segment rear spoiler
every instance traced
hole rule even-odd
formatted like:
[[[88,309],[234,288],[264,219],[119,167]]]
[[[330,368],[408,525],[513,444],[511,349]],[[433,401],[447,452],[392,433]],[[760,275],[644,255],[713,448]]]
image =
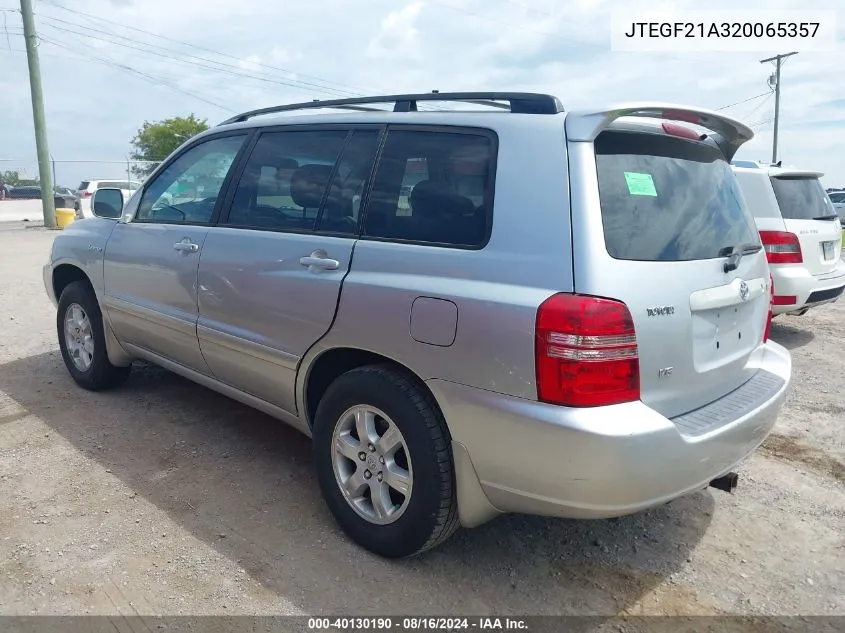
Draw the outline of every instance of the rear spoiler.
[[[602,131],[606,129],[616,120],[623,117],[640,117],[682,121],[706,128],[715,133],[707,136],[713,139],[729,163],[740,147],[755,136],[753,130],[739,121],[715,111],[688,106],[650,102],[623,104],[605,110],[572,110],[566,115],[565,126],[568,140],[578,142],[593,142]]]

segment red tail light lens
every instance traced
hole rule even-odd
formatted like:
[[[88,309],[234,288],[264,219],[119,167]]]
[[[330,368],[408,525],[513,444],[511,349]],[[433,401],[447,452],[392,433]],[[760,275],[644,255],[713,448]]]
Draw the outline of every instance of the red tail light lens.
[[[770,333],[773,316],[774,292],[774,284],[772,275],[770,273],[770,303],[763,338],[763,343],[767,342],[770,336]]]
[[[575,407],[594,407],[638,400],[640,396],[639,365],[638,350],[632,317],[626,305],[619,301],[582,295],[560,293],[549,298],[538,308],[536,324],[536,379],[539,400],[547,403]]]
[[[83,198],[87,198],[92,196],[92,193],[87,191],[84,191],[82,195]]]
[[[766,253],[767,259],[770,264],[783,264],[802,263],[803,260],[801,248],[797,235],[788,232],[776,231],[760,231],[760,236]]]

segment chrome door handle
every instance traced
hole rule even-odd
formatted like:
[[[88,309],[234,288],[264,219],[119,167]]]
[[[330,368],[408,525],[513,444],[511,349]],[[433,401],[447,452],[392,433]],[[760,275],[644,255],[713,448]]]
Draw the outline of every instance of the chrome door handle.
[[[339,268],[340,262],[336,260],[328,258],[326,252],[320,249],[312,252],[310,256],[301,257],[299,261],[301,265],[310,269],[318,269],[335,270]]]
[[[186,240],[175,243],[173,246],[174,250],[181,252],[192,253],[196,253],[199,249],[199,245]]]

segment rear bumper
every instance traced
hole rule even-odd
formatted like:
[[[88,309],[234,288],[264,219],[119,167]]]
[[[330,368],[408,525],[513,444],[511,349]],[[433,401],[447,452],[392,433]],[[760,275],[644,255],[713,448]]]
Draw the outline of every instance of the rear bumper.
[[[778,315],[815,307],[836,301],[842,294],[845,287],[845,262],[840,260],[834,270],[827,274],[815,276],[802,266],[795,265],[771,266],[771,271],[774,282],[775,296],[795,296],[797,300],[793,303],[773,306],[773,314]]]
[[[443,410],[451,432],[458,473],[458,500],[462,523],[471,528],[502,512],[509,512],[575,518],[606,518],[634,513],[664,503],[705,486],[713,479],[729,471],[759,446],[773,428],[790,384],[791,360],[788,350],[770,341],[759,356],[758,375],[766,377],[767,389],[741,393],[745,386],[684,418],[722,418],[707,428],[666,418],[641,402],[590,409],[575,409],[548,405],[439,380],[428,381]]]

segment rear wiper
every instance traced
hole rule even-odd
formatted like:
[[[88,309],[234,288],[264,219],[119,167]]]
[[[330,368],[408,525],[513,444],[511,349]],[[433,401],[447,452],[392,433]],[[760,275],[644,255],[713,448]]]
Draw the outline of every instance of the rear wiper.
[[[740,262],[743,256],[756,253],[763,248],[761,244],[748,243],[732,246],[728,246],[721,249],[718,254],[719,257],[728,257],[728,261],[724,263],[724,272],[727,273],[738,268]]]
[[[829,214],[831,215],[827,215],[815,217],[814,216],[813,220],[828,220],[839,219],[839,218],[838,214]]]

